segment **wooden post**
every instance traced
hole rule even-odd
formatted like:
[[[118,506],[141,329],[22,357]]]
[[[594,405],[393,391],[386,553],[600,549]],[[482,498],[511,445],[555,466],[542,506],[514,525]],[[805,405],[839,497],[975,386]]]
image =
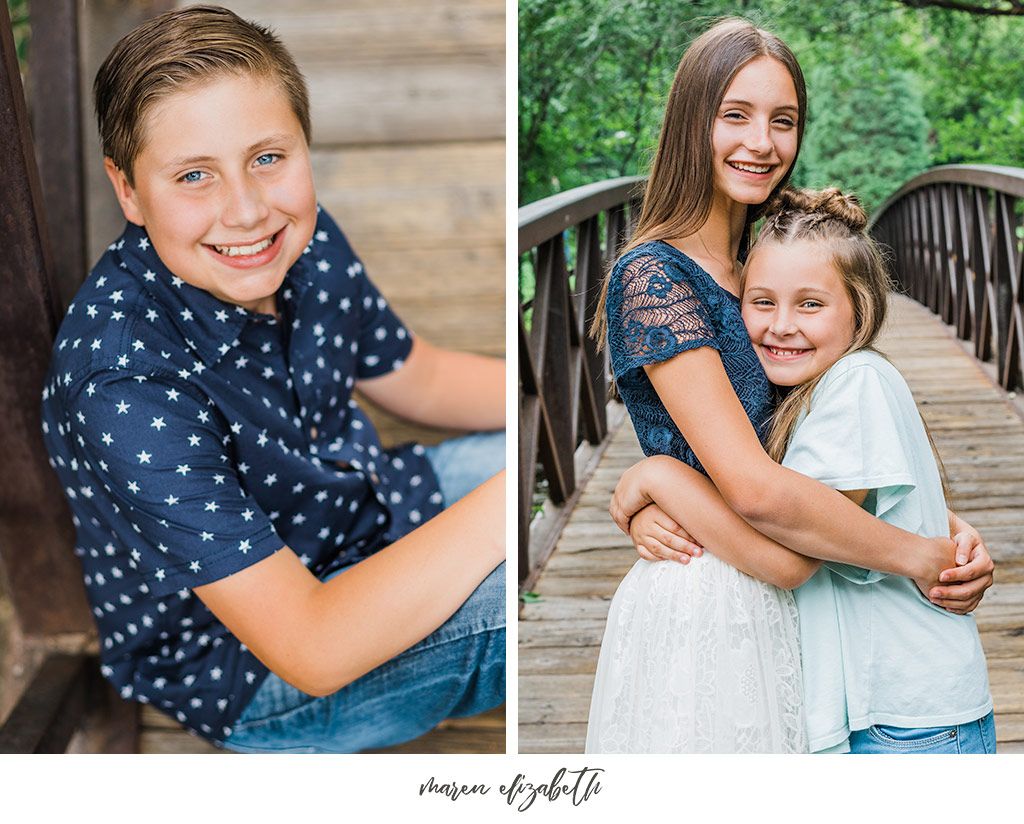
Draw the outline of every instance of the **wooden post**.
[[[87,630],[92,627],[78,563],[73,553],[73,528],[61,488],[48,463],[40,427],[41,392],[60,315],[52,278],[52,266],[40,188],[7,4],[0,11],[0,146],[0,179],[4,194],[0,199],[0,269],[0,321],[0,449],[4,470],[0,475],[0,556],[7,576],[8,588],[21,629],[28,633],[52,633]]]
[[[82,152],[77,0],[32,0],[32,70],[29,76],[34,140],[42,187],[43,202],[53,233],[51,237],[55,280],[62,310],[70,303],[86,275],[88,264],[85,246],[85,208]]]

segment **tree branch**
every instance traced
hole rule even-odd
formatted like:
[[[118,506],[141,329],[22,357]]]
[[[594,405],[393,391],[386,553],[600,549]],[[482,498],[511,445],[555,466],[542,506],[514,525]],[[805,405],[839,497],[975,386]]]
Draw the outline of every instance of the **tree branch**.
[[[976,15],[993,16],[1024,16],[1024,2],[1020,0],[1007,0],[991,5],[978,5],[968,2],[958,2],[958,0],[895,0],[903,5],[912,8],[939,8],[956,11],[960,11]]]

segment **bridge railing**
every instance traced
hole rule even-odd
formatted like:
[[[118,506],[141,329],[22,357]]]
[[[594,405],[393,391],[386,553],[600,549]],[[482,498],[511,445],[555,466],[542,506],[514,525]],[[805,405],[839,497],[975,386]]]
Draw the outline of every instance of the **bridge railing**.
[[[1010,392],[1024,387],[1021,353],[1024,348],[1024,284],[1024,254],[1024,169],[996,166],[962,165],[936,167],[910,180],[882,204],[872,219],[872,234],[893,250],[895,273],[900,287],[951,325],[962,340],[972,342],[976,358],[994,364],[1000,385]]]
[[[577,447],[583,442],[601,450],[609,435],[606,407],[609,395],[609,372],[606,354],[587,333],[594,318],[603,276],[630,230],[630,217],[638,201],[641,177],[626,177],[590,184],[519,208],[518,248],[520,279],[519,332],[519,488],[518,492],[519,580],[521,587],[527,587],[547,560],[584,483],[577,466]],[[546,502],[540,506],[537,482],[546,492]]]

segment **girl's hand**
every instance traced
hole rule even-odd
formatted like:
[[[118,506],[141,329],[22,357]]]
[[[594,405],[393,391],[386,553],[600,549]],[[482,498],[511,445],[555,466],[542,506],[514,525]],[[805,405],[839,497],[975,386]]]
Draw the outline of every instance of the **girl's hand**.
[[[687,564],[691,557],[698,557],[703,554],[703,548],[693,540],[691,536],[656,504],[652,502],[634,515],[629,523],[629,534],[640,557],[650,561],[667,560]]]
[[[653,495],[648,491],[658,486],[657,479],[659,464],[664,461],[674,461],[675,459],[660,455],[645,458],[625,471],[616,486],[609,509],[611,516],[621,531],[628,535],[630,531],[630,518],[654,500]]]
[[[939,576],[940,585],[931,587],[928,596],[932,603],[958,614],[965,614],[974,610],[982,600],[985,590],[993,584],[994,563],[988,553],[978,532],[964,523],[967,529],[954,535],[953,540],[956,545],[956,567],[942,571]]]

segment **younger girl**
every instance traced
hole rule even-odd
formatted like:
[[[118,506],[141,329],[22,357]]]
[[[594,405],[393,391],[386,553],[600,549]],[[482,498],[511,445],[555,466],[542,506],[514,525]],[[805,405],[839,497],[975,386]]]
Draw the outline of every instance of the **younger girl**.
[[[855,200],[832,189],[817,193],[785,191],[758,237],[742,276],[742,315],[759,358],[773,385],[791,388],[775,412],[767,441],[768,452],[785,466],[830,485],[885,522],[928,538],[947,535],[950,527],[939,473],[925,430],[909,390],[898,371],[872,348],[884,321],[888,283],[883,262],[864,230],[867,219]],[[841,564],[812,562],[760,537],[761,567],[780,565],[798,578],[815,573],[797,592],[809,747],[812,751],[893,752],[995,752],[995,738],[985,660],[973,616],[943,610],[926,600],[910,579]],[[684,662],[678,671],[659,669],[656,680],[621,678],[615,665],[656,625],[666,638],[689,636],[689,628],[673,621],[668,611],[686,611],[687,592],[646,591],[641,581],[649,567],[675,567],[680,589],[696,567],[639,561],[616,596],[599,665],[591,723],[593,736],[606,736],[609,726],[628,727],[632,703],[642,707],[643,697],[671,695],[703,661]],[[637,498],[650,497],[722,560],[765,578],[738,547],[751,536],[744,522],[723,506],[707,479],[680,462],[656,456],[627,473],[615,495],[633,509]],[[657,718],[663,729],[690,726],[689,708],[679,700]],[[739,672],[729,712],[743,713],[744,674]],[[744,642],[735,631],[733,641],[718,655],[734,658],[742,654]],[[633,534],[643,531],[650,523],[638,517]],[[661,661],[675,660],[675,651],[666,646]]]

